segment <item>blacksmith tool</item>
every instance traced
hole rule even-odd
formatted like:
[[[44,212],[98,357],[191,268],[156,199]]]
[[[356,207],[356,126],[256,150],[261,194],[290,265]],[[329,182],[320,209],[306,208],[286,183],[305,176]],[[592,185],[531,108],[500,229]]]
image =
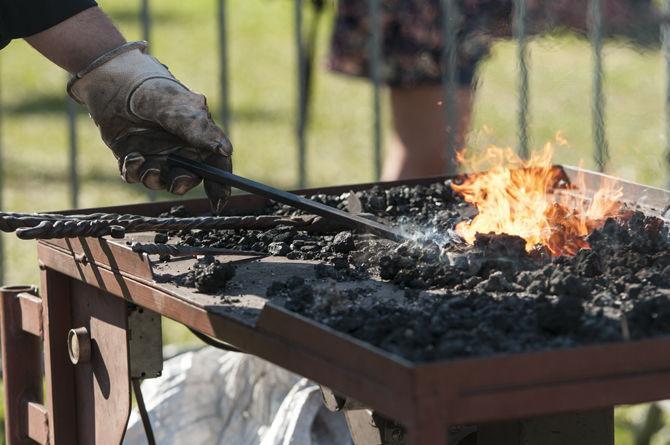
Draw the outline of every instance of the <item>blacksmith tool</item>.
[[[183,168],[205,179],[234,187],[311,213],[344,225],[353,229],[359,229],[393,241],[399,241],[410,240],[409,236],[394,228],[360,216],[354,215],[295,194],[274,188],[268,185],[251,180],[200,162],[193,161],[171,153],[167,158],[168,165]]]

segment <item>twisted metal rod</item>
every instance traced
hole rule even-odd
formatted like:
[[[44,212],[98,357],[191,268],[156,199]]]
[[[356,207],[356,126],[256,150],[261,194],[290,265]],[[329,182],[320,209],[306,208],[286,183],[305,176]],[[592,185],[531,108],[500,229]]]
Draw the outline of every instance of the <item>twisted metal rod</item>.
[[[529,112],[529,79],[527,33],[527,0],[515,0],[514,5],[513,26],[514,36],[517,41],[518,85],[518,107],[517,111],[518,127],[518,151],[520,156],[524,159],[528,159],[529,153],[528,118]]]
[[[603,25],[602,0],[590,0],[589,7],[590,36],[593,52],[594,67],[593,88],[593,102],[592,106],[593,116],[593,132],[595,148],[594,158],[599,170],[604,171],[609,160],[609,147],[607,139],[605,124],[605,99],[603,89],[603,62],[602,58],[603,42]]]
[[[313,215],[294,216],[290,217],[269,215],[216,217],[210,216],[181,218],[169,217],[165,218],[123,214],[97,213],[81,215],[38,214],[30,213],[0,212],[0,232],[15,232],[20,239],[41,239],[89,236],[95,237],[108,236],[122,238],[127,233],[134,232],[180,230],[231,230],[235,229],[256,230],[265,230],[281,226],[290,226],[313,232],[328,232],[342,230],[344,226]]]

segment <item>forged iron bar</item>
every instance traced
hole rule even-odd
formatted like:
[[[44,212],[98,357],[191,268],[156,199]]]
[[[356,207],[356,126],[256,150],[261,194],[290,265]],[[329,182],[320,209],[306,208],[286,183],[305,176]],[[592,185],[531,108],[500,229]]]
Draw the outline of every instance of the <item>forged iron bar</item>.
[[[457,73],[457,67],[458,29],[460,22],[460,16],[457,4],[455,0],[441,0],[442,10],[442,29],[443,33],[442,37],[444,44],[444,51],[442,57],[442,82],[444,90],[444,107],[446,128],[447,134],[445,158],[447,162],[447,170],[444,174],[451,175],[456,173],[456,152],[457,134],[459,130],[459,112],[456,81]]]
[[[239,250],[223,248],[205,247],[197,247],[169,244],[142,243],[136,242],[131,245],[131,249],[137,253],[143,253],[149,255],[154,255],[176,257],[203,255],[220,255],[261,256],[266,256],[269,254],[263,252]]]
[[[603,62],[602,58],[603,42],[603,25],[602,0],[590,0],[589,7],[590,36],[593,54],[594,67],[593,70],[593,80],[592,119],[594,143],[594,159],[600,172],[605,171],[607,162],[609,161],[609,149],[606,132],[605,119],[605,99],[603,89]]]
[[[96,213],[87,215],[67,215],[0,212],[0,232],[16,232],[20,239],[40,239],[78,237],[86,236],[99,237],[104,236],[123,237],[126,233],[152,231],[181,230],[232,230],[236,229],[257,230],[266,230],[280,226],[289,226],[315,233],[328,233],[346,229],[346,225],[335,223],[314,215],[295,216],[289,217],[269,215],[249,216],[172,218],[160,218],[121,214]]]
[[[196,174],[204,179],[224,184],[261,196],[265,197],[301,210],[306,211],[344,225],[350,228],[363,230],[384,238],[397,241],[404,241],[411,238],[406,234],[397,229],[369,219],[343,211],[292,193],[281,190],[275,188],[202,163],[193,161],[171,153],[167,159],[168,165],[183,168]]]
[[[121,226],[110,224],[109,221],[99,220],[45,220],[35,226],[31,227],[23,227],[15,229],[17,236],[21,239],[52,239],[59,238],[86,237],[96,237],[111,236],[114,238],[123,238],[125,235],[125,228]]]
[[[518,84],[518,153],[523,159],[528,159],[529,155],[528,119],[529,109],[529,84],[527,22],[527,0],[515,0],[514,5],[513,28],[514,36],[517,41]]]
[[[370,60],[370,72],[372,80],[373,90],[373,101],[372,105],[373,113],[373,146],[374,176],[376,181],[380,181],[382,161],[381,157],[382,145],[381,112],[381,75],[382,53],[382,24],[380,6],[381,0],[368,0],[370,15],[370,24],[371,30],[369,46]]]

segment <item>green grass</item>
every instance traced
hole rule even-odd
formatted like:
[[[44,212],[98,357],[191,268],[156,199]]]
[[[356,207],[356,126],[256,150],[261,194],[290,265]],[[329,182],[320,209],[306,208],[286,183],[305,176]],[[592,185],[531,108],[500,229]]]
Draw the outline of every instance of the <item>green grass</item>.
[[[292,30],[292,2],[259,0],[230,0],[229,5],[232,129],[230,136],[236,146],[235,166],[238,173],[286,187],[296,186],[296,152],[293,132],[295,109],[295,59]],[[66,74],[40,56],[20,40],[2,51],[0,67],[4,116],[2,131],[5,164],[3,197],[5,209],[17,211],[43,211],[70,208],[68,189],[68,157],[64,86]],[[612,41],[606,47],[607,124],[612,157],[610,171],[623,177],[658,186],[667,179],[661,162],[664,144],[664,76],[662,55],[656,51],[642,53]],[[327,17],[320,32],[313,120],[309,135],[308,180],[310,185],[339,184],[372,180],[371,91],[369,83],[329,73],[325,66],[332,17]],[[569,37],[547,37],[531,41],[531,138],[538,147],[560,131],[571,143],[557,152],[556,161],[575,164],[582,160],[587,167],[593,167],[590,118],[591,54],[587,42]],[[181,79],[193,88],[207,94],[213,111],[218,110],[217,52],[214,2],[201,0],[164,0],[152,3],[155,16],[151,50]],[[503,41],[494,46],[491,57],[482,66],[469,143],[474,150],[490,143],[514,146],[516,131],[516,79],[514,43]],[[118,177],[115,160],[99,140],[95,126],[83,111],[79,114],[81,207],[142,202],[147,196],[141,188],[124,184]],[[38,283],[35,244],[2,234],[7,250],[6,284]],[[100,0],[100,4],[109,12],[129,39],[139,39],[140,31],[136,20],[138,2],[129,0]],[[188,332],[172,323],[166,323],[166,342],[190,342]],[[618,444],[632,443],[626,422],[621,421],[617,430]],[[391,130],[386,124],[385,138]]]

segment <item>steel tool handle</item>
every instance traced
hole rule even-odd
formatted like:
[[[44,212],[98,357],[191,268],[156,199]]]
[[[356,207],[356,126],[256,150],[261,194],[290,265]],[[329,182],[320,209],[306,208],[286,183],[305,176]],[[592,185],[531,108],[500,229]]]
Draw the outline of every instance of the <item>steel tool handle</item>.
[[[171,153],[167,159],[169,165],[183,168],[196,174],[205,179],[228,185],[255,194],[269,198],[273,200],[341,223],[352,228],[361,229],[379,236],[396,241],[402,241],[410,238],[396,229],[362,217],[348,213],[292,193],[277,189],[268,185],[251,180],[200,162],[193,161]]]

